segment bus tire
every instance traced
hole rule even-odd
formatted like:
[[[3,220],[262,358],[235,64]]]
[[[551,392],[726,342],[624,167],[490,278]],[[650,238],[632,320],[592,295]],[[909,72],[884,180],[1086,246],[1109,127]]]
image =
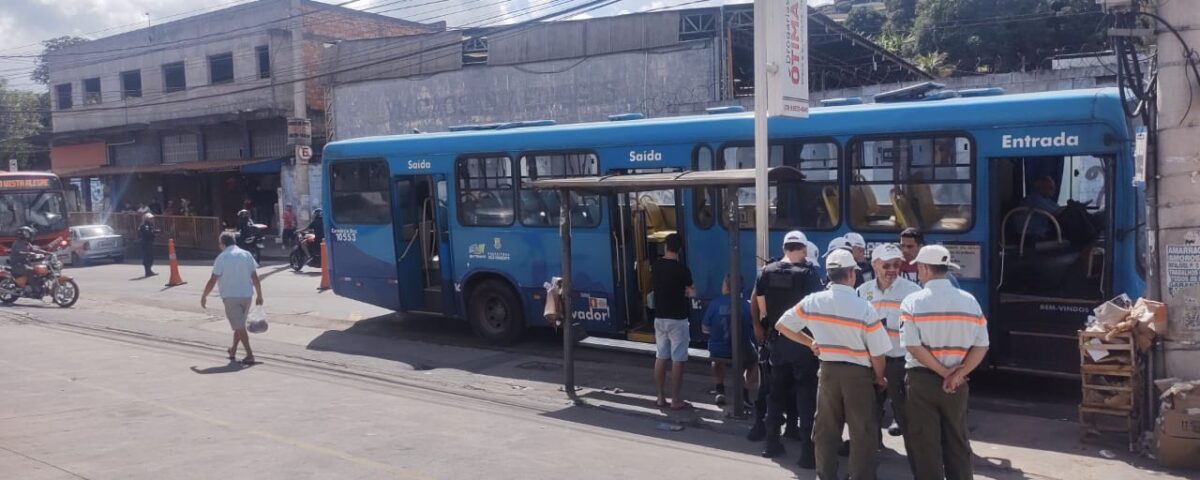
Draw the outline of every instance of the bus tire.
[[[524,330],[523,311],[518,297],[508,285],[496,280],[486,280],[471,289],[467,304],[468,320],[475,333],[491,344],[504,345],[515,343],[521,336]]]

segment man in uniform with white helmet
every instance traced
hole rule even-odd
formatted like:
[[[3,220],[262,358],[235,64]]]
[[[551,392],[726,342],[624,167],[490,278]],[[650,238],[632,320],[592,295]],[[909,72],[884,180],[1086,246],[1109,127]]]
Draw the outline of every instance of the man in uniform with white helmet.
[[[866,242],[863,236],[854,232],[850,232],[842,236],[850,247],[850,250],[859,268],[855,288],[874,278],[874,271],[872,266],[866,257]]]
[[[871,262],[875,278],[857,287],[858,296],[871,303],[878,313],[885,318],[885,329],[893,347],[886,353],[886,375],[888,382],[886,397],[891,400],[893,416],[897,424],[888,429],[889,435],[896,436],[902,435],[906,423],[904,381],[905,367],[905,350],[900,343],[900,305],[906,296],[921,290],[920,286],[899,276],[900,266],[904,262],[901,250],[894,244],[887,243],[879,245],[872,250]],[[883,396],[877,408],[881,419],[883,410]]]
[[[921,248],[911,263],[918,267],[918,277],[925,288],[906,297],[900,305],[901,343],[906,349],[907,424],[905,434],[905,444],[915,479],[932,479],[964,480],[972,478],[971,455],[967,426],[968,389],[967,376],[983,361],[989,346],[987,322],[977,301],[972,295],[953,286],[947,278],[949,270],[958,266],[951,262],[950,252],[941,245],[928,245]]]
[[[764,385],[769,391],[764,423],[756,423],[749,438],[755,439],[761,433],[765,439],[763,457],[774,457],[786,452],[779,438],[784,413],[792,403],[796,405],[802,449],[799,466],[814,469],[815,463],[811,438],[816,399],[818,362],[812,351],[793,341],[781,337],[774,328],[775,321],[807,295],[822,290],[820,279],[807,259],[807,239],[800,230],[786,233],[783,242],[784,257],[763,267],[755,286],[755,301],[758,305],[757,311],[764,317],[754,324],[756,338],[767,338],[770,373],[769,382]]]
[[[813,436],[818,477],[822,479],[838,479],[838,454],[843,426],[848,425],[852,444],[848,468],[850,476],[856,480],[870,480],[875,478],[880,421],[876,415],[876,391],[886,388],[884,355],[891,347],[881,317],[868,302],[858,297],[853,287],[857,265],[851,252],[839,249],[829,253],[826,259],[826,270],[830,281],[829,289],[809,295],[781,316],[775,327],[782,335],[813,350],[820,359],[818,397]]]

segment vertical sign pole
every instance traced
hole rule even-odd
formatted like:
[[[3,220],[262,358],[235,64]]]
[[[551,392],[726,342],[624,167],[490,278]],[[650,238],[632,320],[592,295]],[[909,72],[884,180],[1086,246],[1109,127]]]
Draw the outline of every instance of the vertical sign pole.
[[[561,201],[560,210],[560,234],[562,246],[562,286],[561,291],[562,299],[564,370],[564,389],[568,397],[573,401],[578,402],[575,386],[574,357],[574,339],[572,305],[572,264],[571,260],[572,252],[570,197],[571,191],[560,188],[559,193]]]
[[[753,11],[754,15],[754,50],[755,126],[754,131],[755,203],[754,210],[756,247],[755,251],[757,267],[761,268],[768,257],[768,228],[769,214],[767,173],[769,168],[768,123],[768,67],[767,42],[774,40],[767,37],[768,9],[768,2],[781,0],[755,0]],[[740,225],[740,219],[735,218],[733,225]]]

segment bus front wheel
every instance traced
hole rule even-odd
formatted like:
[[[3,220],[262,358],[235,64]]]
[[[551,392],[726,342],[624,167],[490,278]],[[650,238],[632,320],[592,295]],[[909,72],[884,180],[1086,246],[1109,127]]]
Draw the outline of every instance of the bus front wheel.
[[[475,333],[490,343],[503,345],[515,343],[523,332],[524,325],[522,308],[519,299],[507,285],[495,280],[486,280],[471,290],[467,305],[468,319]]]

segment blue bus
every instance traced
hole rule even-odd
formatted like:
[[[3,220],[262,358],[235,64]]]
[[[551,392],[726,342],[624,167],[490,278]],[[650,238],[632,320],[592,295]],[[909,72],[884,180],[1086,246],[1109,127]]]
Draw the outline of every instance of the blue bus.
[[[1144,289],[1143,192],[1133,185],[1133,136],[1115,88],[1007,95],[992,89],[941,93],[922,100],[816,107],[807,119],[771,119],[769,165],[795,167],[805,174],[804,182],[770,185],[769,212],[755,212],[753,188],[739,189],[737,221],[718,214],[721,192],[703,188],[648,191],[605,198],[580,193],[564,200],[556,192],[529,189],[526,183],[539,179],[694,170],[750,168],[754,163],[752,114],[728,113],[656,119],[615,116],[612,122],[560,125],[547,121],[456,127],[450,132],[364,138],[329,143],[324,150],[324,194],[332,283],[336,294],[397,311],[433,313],[467,319],[475,332],[493,343],[514,342],[526,328],[544,327],[545,283],[560,272],[559,202],[570,201],[574,246],[572,315],[590,335],[640,341],[652,340],[652,313],[647,307],[650,263],[661,254],[663,239],[672,232],[683,236],[685,261],[693,271],[698,294],[693,302],[695,330],[706,302],[718,296],[728,260],[728,229],[739,228],[742,245],[754,245],[755,215],[769,215],[772,256],[786,230],[800,229],[818,246],[849,231],[861,233],[870,244],[896,241],[902,228],[919,228],[930,242],[947,245],[963,268],[956,273],[960,285],[978,298],[990,319],[993,367],[1036,372],[1077,372],[1076,335],[1093,307],[1122,292],[1135,298]],[[754,279],[754,251],[743,247],[743,278]],[[1025,199],[1036,194],[1046,207],[1031,212]]]

